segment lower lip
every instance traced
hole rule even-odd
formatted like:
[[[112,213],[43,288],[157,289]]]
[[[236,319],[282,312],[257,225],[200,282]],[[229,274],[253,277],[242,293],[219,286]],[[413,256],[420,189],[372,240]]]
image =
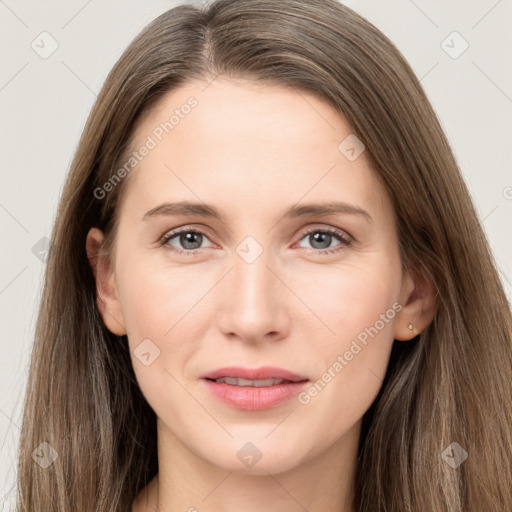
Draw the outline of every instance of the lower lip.
[[[274,407],[289,400],[300,393],[303,388],[307,385],[308,381],[284,383],[276,385],[263,387],[241,386],[232,385],[224,383],[217,383],[207,379],[203,379],[211,393],[219,399],[229,405],[239,409],[248,410],[262,410]]]

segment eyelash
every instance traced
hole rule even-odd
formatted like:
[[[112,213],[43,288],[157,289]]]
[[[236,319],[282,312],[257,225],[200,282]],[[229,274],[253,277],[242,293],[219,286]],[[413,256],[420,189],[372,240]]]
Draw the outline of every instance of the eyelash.
[[[351,245],[352,239],[340,232],[336,230],[328,228],[312,228],[303,232],[299,240],[299,241],[311,233],[321,233],[335,236],[341,243],[333,249],[324,249],[304,248],[318,255],[324,255],[330,253],[337,253],[347,248]],[[198,229],[178,229],[178,230],[165,234],[158,242],[159,246],[164,246],[172,239],[181,234],[186,233],[190,233],[201,234],[206,237],[210,236],[208,232]],[[168,247],[172,252],[189,256],[194,256],[202,249],[186,250],[179,249],[169,245]]]

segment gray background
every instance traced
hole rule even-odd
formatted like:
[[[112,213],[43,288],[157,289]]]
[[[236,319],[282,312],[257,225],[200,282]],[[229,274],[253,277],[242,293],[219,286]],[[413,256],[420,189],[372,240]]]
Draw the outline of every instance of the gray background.
[[[1,161],[0,223],[2,246],[0,262],[0,308],[2,319],[0,346],[0,510],[6,510],[11,500],[16,468],[15,456],[21,421],[21,407],[44,269],[44,254],[65,177],[90,108],[109,70],[133,37],[150,21],[177,2],[160,0],[140,1],[48,1],[0,0],[0,123]],[[496,259],[510,302],[512,297],[512,180],[510,147],[512,139],[512,68],[509,56],[512,45],[512,0],[453,1],[448,2],[411,0],[348,0],[343,2],[373,22],[398,46],[420,78],[451,143],[473,198]],[[59,45],[51,55],[44,55],[53,45]]]

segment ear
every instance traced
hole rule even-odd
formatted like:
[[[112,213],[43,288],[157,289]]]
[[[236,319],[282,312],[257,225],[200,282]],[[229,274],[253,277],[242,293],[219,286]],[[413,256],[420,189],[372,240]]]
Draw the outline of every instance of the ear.
[[[406,272],[403,282],[399,301],[402,305],[402,309],[396,317],[395,326],[394,338],[401,341],[406,341],[415,337],[423,331],[431,322],[435,314],[437,307],[437,293],[432,279],[422,274],[414,274]],[[408,328],[412,323],[412,329]]]
[[[88,233],[86,241],[86,248],[88,259],[92,269],[96,284],[97,298],[97,305],[106,326],[112,333],[120,336],[126,334],[126,329],[116,286],[114,275],[113,266],[108,256],[102,252],[102,248],[104,240],[104,235],[102,231],[96,228],[91,228]]]

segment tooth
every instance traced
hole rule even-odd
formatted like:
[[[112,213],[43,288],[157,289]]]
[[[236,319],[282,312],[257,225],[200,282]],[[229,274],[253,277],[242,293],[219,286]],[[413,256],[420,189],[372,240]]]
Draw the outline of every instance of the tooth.
[[[244,379],[242,378],[238,378],[237,386],[254,386],[256,381]]]
[[[252,382],[254,382],[253,386],[258,387],[263,387],[270,386],[274,385],[279,382],[279,380],[273,379],[268,379],[264,380],[257,380]]]
[[[215,380],[215,382],[220,383],[224,383],[244,387],[266,387],[276,385],[286,381],[282,379],[268,379],[252,380],[240,378],[227,377],[223,377]]]

